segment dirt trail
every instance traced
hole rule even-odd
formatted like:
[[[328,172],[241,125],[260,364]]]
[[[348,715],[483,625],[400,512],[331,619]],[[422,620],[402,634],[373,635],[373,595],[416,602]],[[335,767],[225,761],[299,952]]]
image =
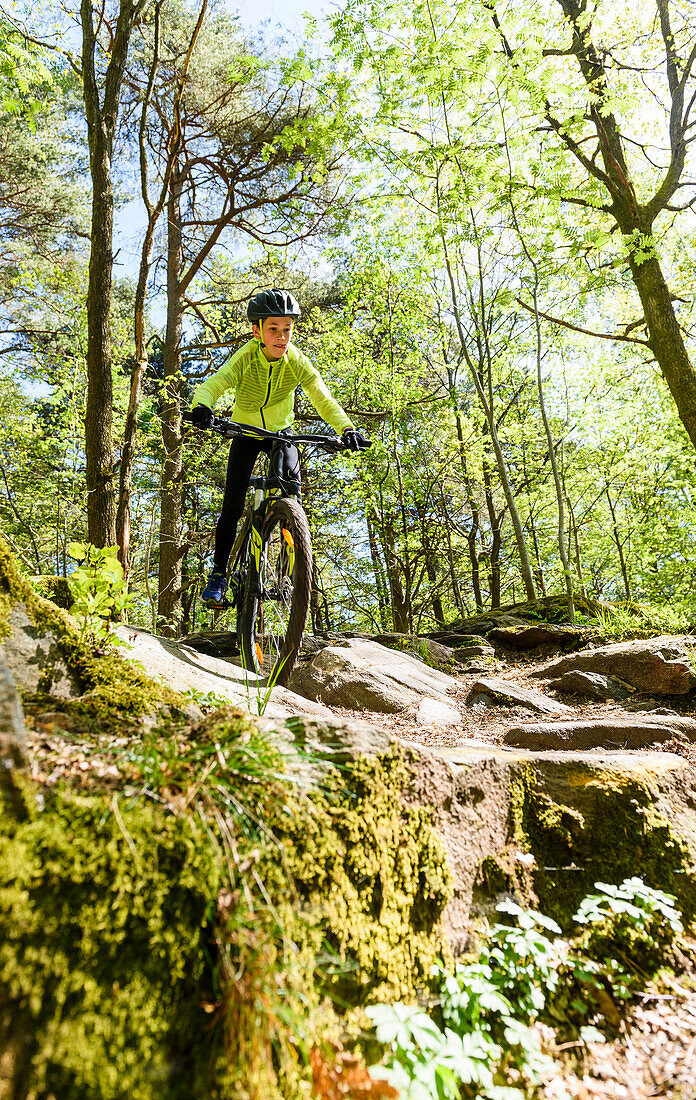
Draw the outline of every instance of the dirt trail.
[[[474,684],[483,676],[494,675],[520,688],[531,689],[571,708],[571,712],[563,715],[563,720],[591,720],[623,718],[654,713],[696,717],[696,699],[692,695],[659,697],[637,692],[624,702],[593,702],[574,695],[549,691],[533,673],[558,655],[558,650],[547,649],[532,656],[510,653],[498,656],[495,672],[470,672],[457,674],[458,687],[451,698],[464,719],[459,726],[420,725],[417,719],[417,705],[411,706],[396,715],[331,707],[336,714],[348,718],[360,718],[406,741],[429,747],[453,747],[472,739],[492,744],[501,744],[507,729],[520,723],[540,720],[542,716],[523,706],[489,705],[468,702]],[[665,751],[677,752],[689,759],[696,767],[696,746],[675,740],[654,746]]]

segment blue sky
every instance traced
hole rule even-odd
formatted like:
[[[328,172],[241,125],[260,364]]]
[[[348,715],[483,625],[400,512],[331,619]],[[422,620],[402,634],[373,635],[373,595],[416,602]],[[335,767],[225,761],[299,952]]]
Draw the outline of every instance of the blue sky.
[[[308,12],[317,19],[324,13],[328,14],[340,6],[330,0],[263,0],[263,4],[256,0],[230,0],[229,7],[238,11],[244,23],[255,25],[269,21],[282,31],[301,32],[303,24],[303,13]]]

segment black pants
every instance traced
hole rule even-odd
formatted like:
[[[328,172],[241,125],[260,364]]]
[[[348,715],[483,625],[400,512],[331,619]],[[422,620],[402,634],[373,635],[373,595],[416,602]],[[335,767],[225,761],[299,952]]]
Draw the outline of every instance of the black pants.
[[[216,531],[213,571],[225,574],[230,553],[236,536],[238,523],[244,509],[244,503],[249,482],[255,462],[260,452],[269,453],[272,442],[240,436],[232,440],[229,456],[223,504]],[[292,481],[300,482],[299,452],[294,445],[288,444],[285,450],[285,476]]]

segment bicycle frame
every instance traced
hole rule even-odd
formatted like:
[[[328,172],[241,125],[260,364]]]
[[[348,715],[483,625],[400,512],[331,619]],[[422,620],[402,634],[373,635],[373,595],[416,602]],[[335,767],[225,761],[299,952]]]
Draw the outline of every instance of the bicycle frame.
[[[271,682],[286,683],[299,651],[311,597],[313,562],[309,525],[301,504],[300,482],[287,477],[286,451],[291,444],[308,444],[336,453],[349,448],[338,436],[295,435],[287,430],[275,432],[213,417],[209,428],[227,439],[242,435],[261,441],[269,441],[265,477],[251,477],[249,483],[254,492],[253,502],[246,508],[230,557],[232,565],[228,591],[233,599],[225,605],[237,608],[236,632],[243,666],[258,674],[266,667]]]
[[[229,440],[241,435],[256,440],[271,440],[271,449],[267,456],[267,471],[265,476],[252,476],[248,484],[254,491],[254,497],[243,513],[236,538],[230,554],[231,567],[229,571],[230,590],[233,596],[231,606],[238,606],[246,583],[258,584],[258,577],[261,567],[262,531],[265,514],[270,502],[280,497],[294,496],[301,504],[301,484],[285,477],[285,451],[289,445],[302,444],[318,446],[329,453],[339,453],[347,448],[338,436],[294,434],[286,429],[278,433],[228,420],[223,417],[214,417],[209,429]],[[249,578],[249,563],[253,563],[252,576]],[[190,420],[190,413],[184,413],[184,419]]]

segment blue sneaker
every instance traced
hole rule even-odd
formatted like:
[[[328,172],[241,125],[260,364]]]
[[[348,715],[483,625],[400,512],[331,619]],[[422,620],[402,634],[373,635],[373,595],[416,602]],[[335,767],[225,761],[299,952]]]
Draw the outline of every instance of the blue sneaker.
[[[219,572],[211,572],[211,574],[201,595],[202,602],[216,608],[222,608],[225,604],[225,594],[227,587],[227,581],[225,575]]]

